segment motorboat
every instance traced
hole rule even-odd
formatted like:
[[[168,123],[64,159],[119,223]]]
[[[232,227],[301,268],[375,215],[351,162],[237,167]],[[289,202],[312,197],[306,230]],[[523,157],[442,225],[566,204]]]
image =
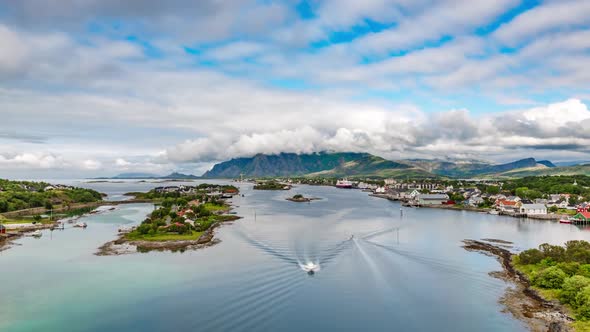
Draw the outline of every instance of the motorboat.
[[[573,224],[574,222],[573,220],[569,218],[564,218],[566,219],[560,219],[559,222],[563,224]]]
[[[31,236],[36,237],[38,238],[42,236],[42,232],[39,230],[37,230],[33,232],[32,231]]]
[[[79,222],[75,223],[73,227],[84,228],[88,227],[86,226],[88,225],[84,222]]]
[[[320,270],[320,265],[312,262],[308,262],[308,263],[300,265],[302,269],[310,275],[314,275],[315,273],[316,272]]]
[[[128,233],[134,230],[136,228],[132,226],[121,226],[118,228],[118,232],[121,233]]]

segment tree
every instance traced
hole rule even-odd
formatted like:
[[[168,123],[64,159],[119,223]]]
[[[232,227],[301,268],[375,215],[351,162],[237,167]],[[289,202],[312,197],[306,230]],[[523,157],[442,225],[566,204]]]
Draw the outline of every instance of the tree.
[[[539,248],[545,257],[545,258],[549,258],[553,260],[555,262],[561,262],[565,260],[565,253],[566,249],[564,247],[551,245],[547,243],[546,243],[539,245]]]
[[[558,212],[559,208],[556,206],[554,205],[549,208],[549,212],[555,213]]]
[[[525,265],[532,264],[538,264],[544,257],[543,253],[539,250],[537,249],[529,249],[520,253],[518,257],[519,257],[519,261],[520,263]]]
[[[542,288],[553,289],[557,289],[561,288],[567,276],[562,270],[555,266],[552,266],[538,272],[533,278],[533,284],[537,286]]]
[[[488,194],[495,195],[499,194],[500,190],[500,188],[499,186],[491,185],[486,187],[486,191]]]
[[[568,201],[568,205],[570,206],[574,206],[578,204],[578,197],[575,195],[571,195]]]

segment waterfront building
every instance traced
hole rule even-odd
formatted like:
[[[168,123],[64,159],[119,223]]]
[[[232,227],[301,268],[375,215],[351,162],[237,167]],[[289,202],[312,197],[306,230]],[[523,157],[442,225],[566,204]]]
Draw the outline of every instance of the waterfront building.
[[[418,205],[441,205],[447,203],[449,200],[449,196],[445,194],[418,194],[415,199]]]
[[[545,205],[541,204],[522,204],[520,207],[520,213],[528,215],[546,215],[547,213],[547,209]]]

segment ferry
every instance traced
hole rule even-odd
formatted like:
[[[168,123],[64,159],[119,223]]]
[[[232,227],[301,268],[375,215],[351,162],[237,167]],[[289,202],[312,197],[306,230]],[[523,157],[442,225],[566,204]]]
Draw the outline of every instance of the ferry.
[[[349,181],[345,179],[341,180],[338,180],[336,184],[336,187],[339,188],[343,188],[348,189],[352,188],[352,182]]]

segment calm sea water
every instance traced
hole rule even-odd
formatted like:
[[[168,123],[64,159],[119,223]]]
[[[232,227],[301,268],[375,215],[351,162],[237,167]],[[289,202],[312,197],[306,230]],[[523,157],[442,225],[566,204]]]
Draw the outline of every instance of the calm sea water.
[[[498,300],[508,285],[487,275],[501,268],[495,259],[461,249],[461,239],[495,238],[513,241],[517,249],[532,247],[544,242],[559,244],[571,239],[590,239],[590,232],[571,226],[466,212],[404,208],[402,216],[399,204],[371,197],[360,191],[321,187],[299,186],[288,192],[253,191],[250,185],[242,185],[243,197],[235,197],[236,212],[245,218],[217,230],[221,243],[206,249],[181,253],[156,252],[112,257],[93,256],[98,246],[115,238],[118,225],[138,223],[154,208],[148,204],[120,206],[114,211],[83,218],[90,225],[86,230],[72,228],[61,231],[45,231],[41,239],[21,238],[15,247],[0,253],[0,331],[359,331],[525,331],[527,327],[503,312]],[[119,199],[124,192],[144,190],[163,184],[129,182],[121,183],[72,183],[109,193],[112,199]],[[289,202],[284,199],[296,193],[324,198],[311,204]],[[311,277],[298,266],[308,262],[318,263],[321,269]]]

